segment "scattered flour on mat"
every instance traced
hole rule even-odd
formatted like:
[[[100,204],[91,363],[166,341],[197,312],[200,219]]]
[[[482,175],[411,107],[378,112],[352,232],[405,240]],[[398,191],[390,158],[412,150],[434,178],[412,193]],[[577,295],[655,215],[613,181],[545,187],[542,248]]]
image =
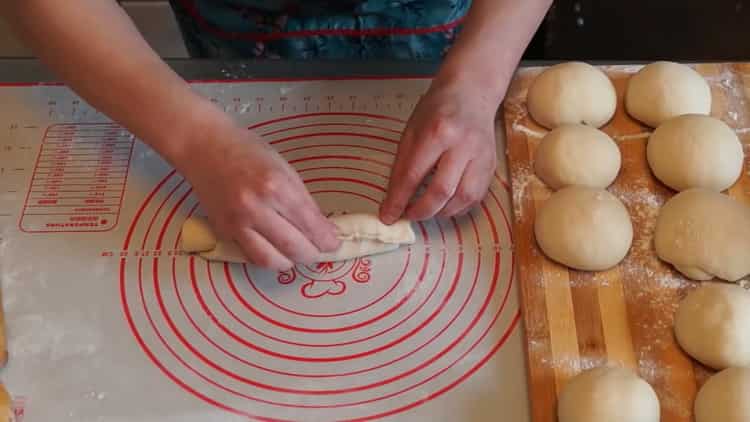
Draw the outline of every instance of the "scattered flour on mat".
[[[91,399],[102,400],[106,397],[106,393],[102,392],[91,391],[84,394],[84,397],[87,398]]]
[[[92,356],[96,354],[99,341],[98,335],[90,331],[81,329],[72,329],[69,325],[44,318],[40,315],[23,315],[15,318],[11,327],[14,334],[8,343],[10,355],[43,357],[55,361],[73,357]]]
[[[102,343],[100,331],[91,329],[92,320],[75,309],[68,310],[69,314],[60,318],[45,317],[46,310],[39,309],[39,300],[33,292],[42,291],[53,284],[54,276],[27,265],[19,265],[10,261],[15,259],[10,251],[12,241],[5,240],[0,243],[0,277],[4,292],[3,302],[6,319],[6,327],[8,334],[8,351],[10,356],[23,356],[56,361],[72,357],[88,357],[96,354],[98,350],[97,345]],[[22,288],[18,285],[27,285],[31,280],[37,285],[33,288]]]

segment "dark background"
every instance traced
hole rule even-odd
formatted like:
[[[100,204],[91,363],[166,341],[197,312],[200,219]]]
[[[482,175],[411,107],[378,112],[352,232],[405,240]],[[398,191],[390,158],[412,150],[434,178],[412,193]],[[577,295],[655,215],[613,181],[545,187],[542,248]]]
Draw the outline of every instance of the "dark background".
[[[750,60],[750,1],[731,0],[619,0],[560,0],[555,2],[525,56],[526,59],[546,60],[572,60],[649,61],[663,59],[689,61]]]

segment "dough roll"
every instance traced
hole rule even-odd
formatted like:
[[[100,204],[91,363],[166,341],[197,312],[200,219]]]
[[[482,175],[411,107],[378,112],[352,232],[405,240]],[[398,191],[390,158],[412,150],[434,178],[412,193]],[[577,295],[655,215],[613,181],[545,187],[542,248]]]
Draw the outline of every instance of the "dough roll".
[[[338,230],[337,235],[342,241],[340,248],[334,252],[320,254],[315,262],[336,262],[393,251],[403,245],[413,244],[417,238],[409,220],[401,220],[389,226],[382,223],[377,216],[370,214],[347,214],[330,217],[331,221],[335,224]],[[194,253],[209,261],[215,261],[235,263],[250,263],[234,242],[219,239],[204,217],[191,217],[183,224],[181,234],[181,249],[185,252]]]

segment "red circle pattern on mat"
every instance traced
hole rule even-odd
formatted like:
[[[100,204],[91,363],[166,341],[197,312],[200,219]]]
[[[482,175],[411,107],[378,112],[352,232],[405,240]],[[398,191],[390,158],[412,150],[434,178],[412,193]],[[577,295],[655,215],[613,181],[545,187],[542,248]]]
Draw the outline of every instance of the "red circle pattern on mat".
[[[519,322],[519,309],[510,298],[514,267],[509,223],[500,191],[508,188],[498,178],[483,205],[468,217],[415,224],[419,241],[394,253],[344,262],[301,266],[277,274],[247,265],[208,263],[199,258],[162,253],[155,256],[120,259],[120,290],[125,318],[139,346],[168,379],[192,395],[222,410],[260,420],[371,420],[405,412],[446,393],[475,373],[502,347]],[[385,193],[390,169],[404,122],[391,117],[357,113],[321,113],[290,116],[250,127],[265,137],[298,171],[324,212],[375,212]],[[173,251],[179,247],[179,229],[185,220],[199,209],[189,184],[172,171],[146,196],[128,230],[123,249]]]

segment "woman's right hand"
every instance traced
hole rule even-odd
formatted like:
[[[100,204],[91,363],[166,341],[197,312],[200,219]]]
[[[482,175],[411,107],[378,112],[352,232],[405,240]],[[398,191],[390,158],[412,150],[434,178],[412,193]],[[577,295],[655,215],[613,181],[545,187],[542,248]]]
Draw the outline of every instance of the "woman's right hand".
[[[208,131],[191,135],[192,140],[185,143],[181,156],[174,164],[192,185],[212,225],[223,239],[236,242],[249,260],[256,265],[274,270],[286,270],[298,263],[312,263],[319,252],[330,252],[336,250],[341,242],[336,238],[335,227],[322,213],[297,173],[282,157],[255,134],[231,123],[215,125]]]
[[[327,252],[339,246],[332,225],[322,214],[294,170],[259,138],[236,125],[224,112],[199,95],[162,60],[143,38],[125,11],[113,0],[75,0],[75,7],[61,8],[58,0],[3,1],[0,14],[49,67],[91,105],[144,141],[168,161],[190,181],[215,228],[225,239],[236,241],[251,261],[263,267],[282,269],[313,260],[318,251]],[[113,45],[124,54],[109,54]],[[80,72],[83,67],[91,72]]]

